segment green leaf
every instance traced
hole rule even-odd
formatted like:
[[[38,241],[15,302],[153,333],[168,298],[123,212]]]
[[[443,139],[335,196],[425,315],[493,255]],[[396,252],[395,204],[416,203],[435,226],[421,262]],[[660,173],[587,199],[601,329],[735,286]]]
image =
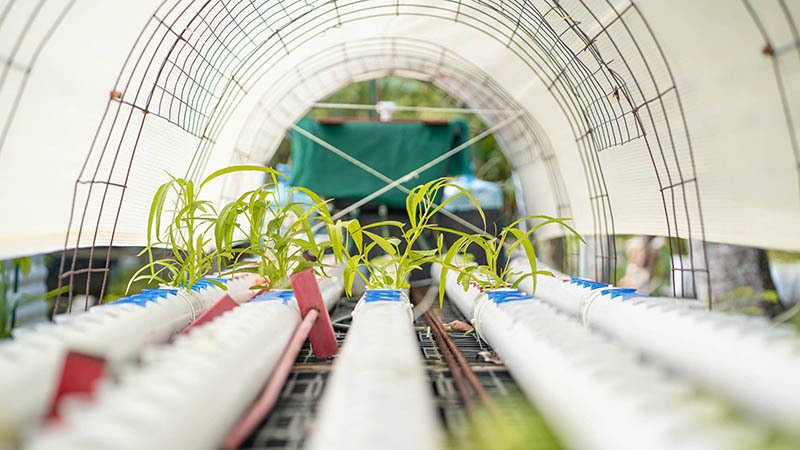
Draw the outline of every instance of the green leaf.
[[[443,299],[445,292],[447,275],[449,270],[454,267],[452,262],[456,255],[460,252],[468,238],[468,236],[462,236],[454,242],[454,243],[448,250],[445,255],[444,259],[440,262],[441,266],[439,285],[439,297],[440,309],[443,308]]]
[[[517,238],[517,243],[521,243],[529,262],[532,274],[537,272],[536,264],[536,259],[535,250],[533,246],[525,233],[515,228],[510,228],[507,230]],[[536,288],[536,278],[535,275],[532,279],[532,290],[531,295],[534,295]]]
[[[284,178],[288,178],[287,176],[270,167],[259,166],[255,165],[238,165],[234,166],[229,166],[214,172],[205,179],[198,188],[201,189],[209,182],[223,175],[235,172],[248,171],[258,171],[268,173],[274,177],[279,176]]]
[[[393,221],[389,220],[390,221],[380,221],[371,223],[367,225],[362,226],[362,229],[366,230],[367,229],[385,226],[389,226],[398,228],[402,230],[405,224],[401,222],[397,221]]]
[[[347,223],[346,228],[355,245],[357,250],[359,253],[363,251],[363,247],[362,228],[357,220],[352,220]]]
[[[455,196],[451,197],[448,201],[442,204],[433,211],[433,214],[437,212],[447,203],[462,195],[465,195],[471,201],[473,205],[479,213],[481,217],[484,229],[486,226],[486,222],[485,215],[480,205],[472,195],[469,191],[460,186],[456,184],[451,183],[447,183],[446,186],[454,188],[460,192]]]
[[[396,255],[397,251],[396,247],[391,242],[399,242],[395,240],[390,242],[390,239],[384,238],[374,233],[367,231],[363,231],[364,234],[370,238],[372,242],[374,242],[384,250],[388,254],[392,256]]]

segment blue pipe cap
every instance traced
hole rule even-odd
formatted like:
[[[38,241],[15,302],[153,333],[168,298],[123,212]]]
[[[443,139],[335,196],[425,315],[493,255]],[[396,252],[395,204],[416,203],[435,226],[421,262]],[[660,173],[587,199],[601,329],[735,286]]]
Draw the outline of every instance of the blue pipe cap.
[[[512,291],[508,290],[502,291],[489,291],[487,295],[490,300],[494,301],[494,303],[499,304],[515,301],[529,300],[533,300],[533,297],[524,293],[524,292],[517,290]]]
[[[401,301],[401,296],[402,292],[398,290],[380,289],[382,290],[368,290],[365,295],[364,299],[365,303],[369,303],[379,301]]]
[[[636,289],[630,288],[612,288],[608,289],[601,290],[601,295],[610,295],[612,298],[621,297],[621,300],[627,300],[631,298],[640,297],[646,297],[645,295],[636,293]]]
[[[202,279],[200,279],[193,285],[191,289],[198,292],[202,289],[206,289],[213,286],[213,284],[209,281]]]
[[[159,289],[142,289],[142,294],[148,294],[155,295],[161,298],[165,298],[169,295],[176,295],[178,291],[175,289],[157,288]]]
[[[229,280],[227,279],[215,277],[211,277],[205,276],[207,277],[202,277],[201,280],[209,280],[218,282],[226,285]]]
[[[150,293],[143,293],[139,294],[136,294],[132,296],[121,298],[113,302],[107,304],[121,304],[130,303],[145,307],[148,302],[158,301],[157,300],[163,297]]]
[[[250,302],[270,301],[275,300],[282,300],[282,304],[287,304],[289,300],[295,298],[293,290],[279,290],[277,291],[268,291],[258,295],[251,299]]]
[[[593,290],[601,288],[606,288],[612,285],[607,284],[579,278],[573,277],[572,276],[571,281],[572,284],[577,284],[583,287],[587,287]]]

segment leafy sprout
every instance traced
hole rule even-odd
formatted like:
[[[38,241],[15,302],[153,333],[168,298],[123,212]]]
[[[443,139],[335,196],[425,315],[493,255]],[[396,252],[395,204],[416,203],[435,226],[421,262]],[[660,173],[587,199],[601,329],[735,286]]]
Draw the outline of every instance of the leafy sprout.
[[[280,173],[271,168],[251,165],[240,165],[225,168],[214,172],[197,186],[192,180],[170,176],[170,180],[159,187],[152,202],[149,214],[147,229],[147,245],[139,255],[147,253],[149,262],[135,273],[128,284],[128,290],[132,283],[138,280],[154,281],[168,286],[189,288],[211,271],[217,257],[214,251],[205,251],[212,243],[212,232],[217,223],[218,214],[210,200],[202,200],[201,191],[211,181],[229,173],[245,171],[258,171],[270,174],[273,178]],[[155,258],[153,251],[163,247],[167,249],[163,258]],[[162,225],[162,217],[165,211],[172,213],[172,220]],[[210,281],[224,288],[222,284],[210,279]]]
[[[313,266],[323,270],[322,257],[326,248],[330,247],[330,242],[317,242],[312,229],[313,222],[321,221],[326,224],[333,224],[326,202],[310,190],[299,187],[291,188],[284,199],[277,188],[276,176],[272,173],[272,183],[244,194],[221,209],[215,228],[215,242],[221,267],[224,260],[231,261],[228,273],[245,272],[256,273],[266,280],[271,287],[284,288],[289,286],[288,274]],[[304,193],[311,201],[293,201]],[[307,253],[314,256],[313,260],[308,260],[303,256]],[[245,237],[236,239],[237,234]]]
[[[460,236],[447,251],[441,262],[442,268],[440,278],[440,306],[442,304],[448,270],[458,272],[458,282],[466,291],[472,281],[484,289],[496,289],[506,287],[517,288],[521,282],[528,278],[532,279],[534,292],[536,288],[536,275],[554,276],[550,271],[538,271],[535,250],[530,238],[535,231],[549,224],[557,224],[563,227],[585,243],[583,239],[573,228],[566,224],[567,218],[555,218],[544,215],[535,215],[518,219],[502,229],[499,238],[486,234],[470,234],[447,230]],[[515,272],[508,266],[511,260],[507,259],[503,266],[499,268],[499,260],[507,245],[509,254],[519,247],[522,248],[531,268],[529,272]],[[483,251],[486,257],[487,264],[483,265],[458,263],[464,259],[473,245],[478,247],[478,251]],[[518,228],[519,224],[529,220],[543,220],[525,233]],[[509,246],[507,241],[512,241]]]
[[[350,295],[355,277],[360,276],[370,289],[390,288],[401,289],[409,287],[408,276],[415,270],[421,269],[422,265],[440,260],[444,241],[440,235],[435,248],[422,250],[415,248],[425,232],[432,230],[446,230],[431,223],[432,218],[446,205],[462,195],[467,196],[479,211],[485,226],[485,217],[477,202],[467,190],[451,182],[452,178],[440,178],[414,188],[409,193],[406,200],[407,225],[396,221],[382,221],[362,226],[358,220],[340,221],[328,225],[328,232],[331,237],[332,250],[338,261],[345,261],[344,278],[346,292]],[[439,192],[447,186],[455,188],[459,193],[440,204],[436,202]],[[378,227],[394,228],[398,230],[400,237],[383,237],[371,230]],[[390,260],[370,257],[372,250],[383,250]],[[367,268],[367,275],[359,271],[361,267]],[[354,248],[351,254],[350,247]]]

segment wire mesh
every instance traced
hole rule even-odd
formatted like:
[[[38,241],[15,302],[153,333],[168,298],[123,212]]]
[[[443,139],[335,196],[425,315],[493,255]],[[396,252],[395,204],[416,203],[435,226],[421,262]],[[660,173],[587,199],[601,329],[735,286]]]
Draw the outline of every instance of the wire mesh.
[[[375,17],[405,15],[462,24],[466,33],[481,33],[501,43],[530,69],[532,77],[545,84],[568,122],[577,145],[588,186],[593,223],[594,278],[612,282],[616,272],[615,223],[600,156],[626,143],[637,143],[649,156],[663,204],[665,233],[678,263],[673,266],[673,287],[686,296],[696,296],[701,285],[696,277],[707,277],[704,259],[695,254],[697,246],[688,244],[686,256],[673,244],[676,240],[699,241],[703,253],[704,226],[692,148],[679,92],[658,42],[635,2],[586,1],[524,0],[500,1],[455,0],[382,2],[377,0],[335,1],[166,1],[157,9],[135,42],[116,83],[117,98],[112,95],[75,187],[75,197],[61,264],[61,279],[70,285],[68,302],[73,298],[76,248],[87,245],[91,251],[86,286],[93,275],[106,277],[109,257],[98,268],[92,257],[96,247],[113,244],[118,224],[123,204],[140,137],[158,120],[180,128],[194,138],[195,151],[186,174],[196,178],[208,161],[217,137],[237,107],[264,72],[278,66],[297,49],[313,39],[322,39],[326,30]],[[436,71],[417,68],[435,78]],[[297,77],[299,84],[308,77]],[[675,276],[686,271],[690,276]]]
[[[76,1],[50,1],[40,0],[36,2],[20,2],[10,1],[6,3],[0,12],[0,73],[0,98],[10,99],[0,105],[0,153],[2,153],[4,143],[15,118],[31,74],[42,51]],[[7,23],[9,16],[25,17],[21,21],[24,25],[18,30],[7,30],[11,27]]]
[[[800,127],[800,112],[796,102],[790,101],[800,93],[800,86],[791,74],[796,73],[800,64],[800,25],[795,18],[800,17],[800,8],[795,4],[781,0],[758,2],[753,2],[749,0],[741,0],[764,40],[763,54],[770,59],[786,123],[786,131],[789,135],[797,169],[800,175]],[[797,186],[800,190],[800,178]]]

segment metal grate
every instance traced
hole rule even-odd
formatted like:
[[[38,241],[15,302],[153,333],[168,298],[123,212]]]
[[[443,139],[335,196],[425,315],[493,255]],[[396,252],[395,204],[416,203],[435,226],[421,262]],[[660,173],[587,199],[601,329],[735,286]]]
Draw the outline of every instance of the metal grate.
[[[289,376],[278,401],[273,411],[259,428],[241,447],[245,449],[299,449],[303,443],[313,422],[316,407],[328,377],[329,370],[320,371],[295,371]]]
[[[492,364],[485,362],[479,353],[485,351],[491,351],[490,347],[472,333],[465,335],[464,332],[450,331],[448,333],[470,364],[474,366]],[[445,362],[437,347],[433,336],[427,328],[417,329],[417,335],[425,361],[428,366],[444,366]]]
[[[307,343],[299,356],[273,411],[240,448],[247,449],[300,449],[313,426],[317,406],[327,382],[333,359],[320,360],[314,357]],[[432,337],[424,326],[417,326],[417,336],[431,382],[431,392],[435,398],[443,428],[452,435],[466,431],[466,417],[462,402],[454,385],[452,377],[436,347]],[[518,393],[518,387],[504,366],[484,362],[476,355],[480,351],[491,351],[490,347],[473,333],[466,335],[462,332],[449,332],[459,348],[474,367],[477,377],[490,395],[500,398]],[[331,315],[335,318],[349,313],[355,305],[355,299],[342,299]],[[445,320],[463,320],[461,314],[445,301],[445,307],[441,312]],[[517,416],[511,403],[499,402],[501,410],[513,420]],[[337,331],[337,339],[342,342],[346,333]]]

